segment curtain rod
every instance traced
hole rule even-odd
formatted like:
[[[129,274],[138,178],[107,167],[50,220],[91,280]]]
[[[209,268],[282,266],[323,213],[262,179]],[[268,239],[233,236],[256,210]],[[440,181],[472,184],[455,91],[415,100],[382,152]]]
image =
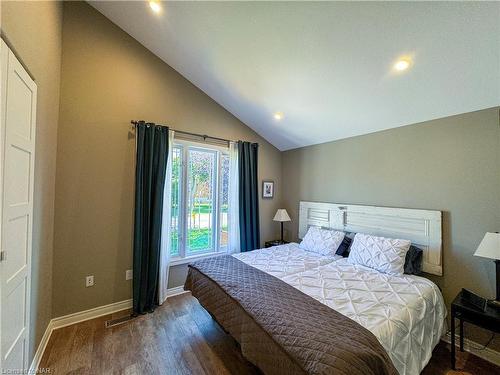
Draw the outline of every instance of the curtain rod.
[[[217,140],[218,141],[230,143],[231,142],[238,142],[232,140],[216,137],[195,133],[177,130],[170,128],[172,130],[176,133],[178,133],[192,136],[199,137],[203,138],[204,140],[209,139]],[[132,120],[131,123],[135,129],[136,125],[141,121],[138,121]],[[166,125],[156,124],[155,125],[165,126]]]

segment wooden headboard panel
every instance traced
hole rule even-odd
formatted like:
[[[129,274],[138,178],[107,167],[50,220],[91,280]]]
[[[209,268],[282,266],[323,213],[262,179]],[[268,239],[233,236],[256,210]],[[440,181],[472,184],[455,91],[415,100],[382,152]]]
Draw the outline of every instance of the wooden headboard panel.
[[[413,244],[423,250],[423,271],[427,273],[441,276],[443,272],[442,267],[442,215],[441,211],[396,208],[328,203],[301,201],[299,209],[299,238],[303,238],[310,226],[314,226],[351,232],[362,233],[380,236],[410,240]]]

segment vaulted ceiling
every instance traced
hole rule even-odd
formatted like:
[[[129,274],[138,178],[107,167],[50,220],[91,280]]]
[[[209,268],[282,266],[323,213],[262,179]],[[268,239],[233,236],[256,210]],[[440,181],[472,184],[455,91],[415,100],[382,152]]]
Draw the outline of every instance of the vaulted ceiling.
[[[246,124],[281,150],[285,150],[373,132],[500,105],[500,3],[466,2],[318,2],[162,2],[160,13],[154,13],[147,2],[89,2],[102,13]],[[395,62],[401,59],[409,61],[411,66],[401,73],[394,68]],[[276,112],[282,113],[282,120],[275,120]]]

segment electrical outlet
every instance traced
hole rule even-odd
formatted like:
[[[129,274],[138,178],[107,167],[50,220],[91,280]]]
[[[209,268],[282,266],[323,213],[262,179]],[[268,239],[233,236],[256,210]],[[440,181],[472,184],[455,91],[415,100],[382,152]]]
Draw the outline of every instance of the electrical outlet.
[[[131,280],[133,278],[133,274],[132,270],[126,270],[125,276],[125,280]]]
[[[86,277],[86,287],[90,287],[94,286],[94,276],[92,275]]]

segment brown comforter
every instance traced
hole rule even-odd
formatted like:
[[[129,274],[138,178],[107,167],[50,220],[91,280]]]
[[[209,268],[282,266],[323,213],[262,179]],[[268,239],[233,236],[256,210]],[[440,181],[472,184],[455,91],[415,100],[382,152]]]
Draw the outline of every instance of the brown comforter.
[[[332,374],[367,375],[398,374],[386,352],[373,334],[357,323],[282,281],[231,256],[221,256],[207,259],[190,264],[185,289],[190,291],[221,326],[239,342],[243,355],[267,374]]]

